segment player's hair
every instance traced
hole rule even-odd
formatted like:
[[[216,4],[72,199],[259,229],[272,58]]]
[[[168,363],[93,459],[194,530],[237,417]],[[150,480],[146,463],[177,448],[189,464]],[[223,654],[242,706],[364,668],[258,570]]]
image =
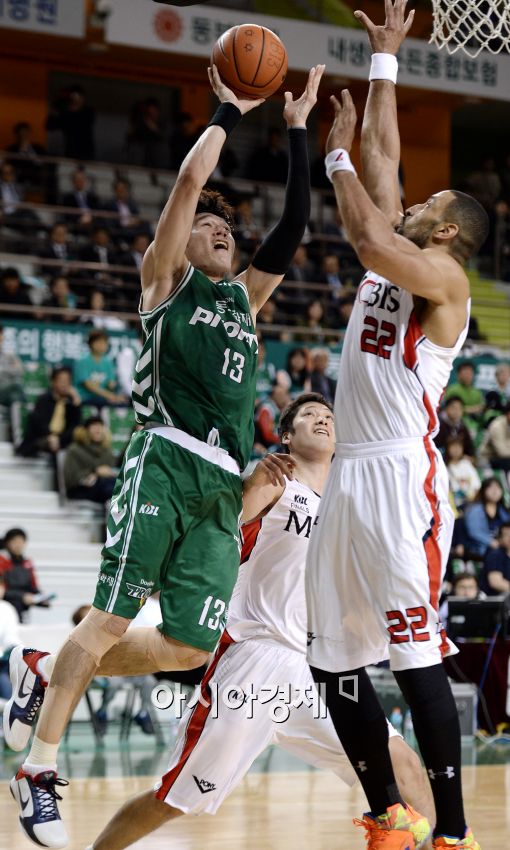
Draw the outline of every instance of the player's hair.
[[[332,413],[333,409],[332,404],[320,393],[311,392],[301,394],[286,406],[281,414],[278,427],[278,434],[281,441],[285,433],[294,433],[293,422],[300,408],[304,405],[310,403],[316,403],[326,406]],[[283,450],[289,452],[288,446],[283,445]]]
[[[489,231],[489,221],[488,214],[480,203],[473,197],[457,190],[450,190],[453,197],[447,205],[443,214],[444,220],[458,225],[459,230],[451,245],[451,253],[459,262],[464,263],[472,256],[477,253],[487,238]]]
[[[234,211],[232,207],[220,193],[216,191],[205,189],[200,194],[196,210],[195,215],[208,214],[217,216],[223,219],[232,230],[234,223]]]

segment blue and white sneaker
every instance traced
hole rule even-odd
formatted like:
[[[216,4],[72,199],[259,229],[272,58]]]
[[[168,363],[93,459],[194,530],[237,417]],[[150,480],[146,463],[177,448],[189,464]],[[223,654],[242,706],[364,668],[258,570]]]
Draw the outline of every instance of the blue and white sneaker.
[[[12,696],[6,704],[3,714],[3,723],[4,737],[7,744],[12,750],[19,751],[23,750],[28,744],[37,713],[44,699],[45,689],[47,684],[37,670],[37,665],[40,659],[50,654],[49,653],[15,646],[11,653],[9,661],[9,670],[12,687]]]
[[[20,811],[19,820],[22,831],[29,839],[40,847],[53,848],[57,849],[66,847],[68,843],[68,837],[57,807],[57,800],[63,799],[56,790],[56,786],[66,786],[69,782],[58,778],[55,771],[47,770],[33,776],[25,773],[21,767],[15,777],[11,780],[10,787],[11,793],[18,805]]]

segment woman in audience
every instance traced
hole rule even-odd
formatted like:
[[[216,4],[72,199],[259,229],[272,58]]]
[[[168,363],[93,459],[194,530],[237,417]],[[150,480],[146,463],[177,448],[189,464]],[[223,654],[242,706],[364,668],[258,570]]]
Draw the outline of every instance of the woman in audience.
[[[111,436],[100,417],[92,416],[87,419],[83,425],[75,430],[73,440],[66,453],[64,464],[64,478],[67,495],[72,499],[85,499],[102,503],[106,503],[112,495],[117,473],[117,462],[110,448]]]
[[[277,377],[277,381],[283,385],[287,385],[291,397],[302,393],[311,391],[311,386],[310,371],[308,365],[308,352],[306,348],[301,347],[291,348],[288,354],[286,364],[286,370],[279,370]]]
[[[106,300],[104,294],[99,290],[93,290],[90,295],[88,306],[88,310],[94,311],[94,314],[85,315],[81,317],[80,321],[84,323],[92,325],[96,329],[111,331],[112,330],[125,330],[127,326],[126,322],[114,315],[110,315],[105,312],[106,306]]]
[[[307,305],[305,315],[298,321],[298,325],[308,329],[309,333],[305,335],[300,335],[299,339],[305,342],[311,342],[317,344],[323,343],[326,338],[323,332],[327,324],[323,302],[318,298],[313,298]]]
[[[483,557],[489,548],[498,548],[499,544],[496,538],[502,524],[510,521],[510,514],[504,506],[504,492],[502,486],[497,478],[491,477],[484,480],[475,502],[467,507],[464,517],[465,528],[467,537],[466,542],[466,551],[472,555]]]
[[[464,446],[462,438],[457,437],[453,437],[446,442],[445,459],[448,469],[450,485],[456,507],[460,508],[465,502],[474,500],[480,489],[481,485],[480,479],[475,467],[470,459],[464,454]]]
[[[24,554],[27,536],[22,528],[12,528],[7,531],[3,540],[0,544],[0,548],[6,551],[0,555],[0,573],[3,577],[5,584],[4,602],[9,602],[16,609],[20,622],[23,622],[25,613],[34,605],[42,607],[48,607],[51,596],[40,593],[33,564]]]

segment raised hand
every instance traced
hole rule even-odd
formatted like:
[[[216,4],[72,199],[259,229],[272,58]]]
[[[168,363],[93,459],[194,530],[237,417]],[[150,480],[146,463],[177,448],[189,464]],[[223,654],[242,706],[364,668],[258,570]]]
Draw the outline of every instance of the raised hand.
[[[291,455],[282,453],[269,453],[262,459],[258,463],[252,475],[252,480],[261,486],[269,484],[276,486],[284,486],[286,476],[289,480],[293,479],[293,475],[296,464],[295,460]]]
[[[362,23],[367,31],[373,53],[387,53],[396,55],[401,45],[408,33],[414,20],[415,10],[411,10],[406,19],[405,14],[407,0],[385,0],[385,13],[386,17],[384,25],[377,25],[363,12],[358,10],[354,12],[355,17]]]
[[[240,110],[243,115],[265,102],[263,98],[254,100],[252,99],[244,99],[237,97],[233,91],[228,88],[222,80],[216,66],[212,64],[212,67],[208,67],[208,75],[211,86],[214,92],[222,104],[228,102],[233,104]]]
[[[308,115],[315,104],[317,100],[317,91],[325,68],[325,64],[313,66],[309,73],[307,83],[304,91],[300,98],[294,102],[292,92],[286,91],[284,95],[285,101],[283,115],[288,127],[298,127],[305,128]]]
[[[328,136],[326,143],[326,153],[341,148],[350,151],[354,137],[357,120],[356,109],[349,91],[345,88],[341,93],[341,104],[335,96],[331,96],[330,100],[334,107],[335,115],[334,121]]]

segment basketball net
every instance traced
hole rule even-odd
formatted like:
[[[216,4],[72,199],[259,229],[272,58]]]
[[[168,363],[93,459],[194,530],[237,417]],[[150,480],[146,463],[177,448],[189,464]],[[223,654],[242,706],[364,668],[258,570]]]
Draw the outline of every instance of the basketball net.
[[[510,43],[510,0],[432,0],[433,10],[433,30],[430,41],[440,48],[446,47],[447,51],[452,54],[461,49],[473,57],[477,56],[483,49],[495,54],[504,51],[508,52]]]

